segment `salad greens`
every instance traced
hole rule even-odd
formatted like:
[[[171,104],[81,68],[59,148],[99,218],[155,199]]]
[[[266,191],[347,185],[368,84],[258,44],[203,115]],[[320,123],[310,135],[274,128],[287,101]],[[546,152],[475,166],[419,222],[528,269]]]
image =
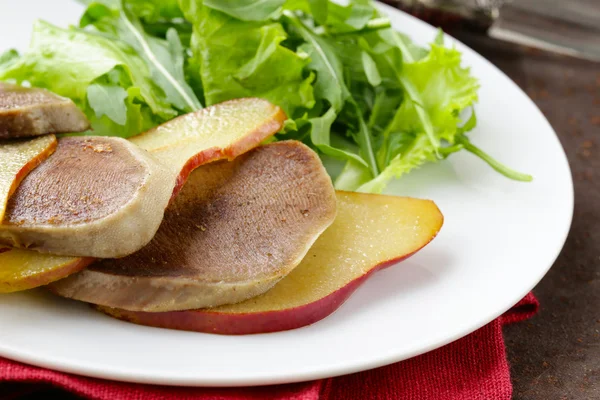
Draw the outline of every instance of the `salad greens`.
[[[467,133],[475,127],[477,121],[473,105],[477,101],[478,81],[461,63],[461,52],[445,45],[441,31],[427,49],[417,46],[406,36],[394,30],[370,0],[353,0],[344,5],[328,0],[85,0],[86,9],[77,26],[63,29],[42,21],[35,23],[30,48],[21,55],[11,49],[0,56],[0,80],[12,80],[46,88],[74,100],[90,119],[94,134],[129,137],[179,115],[233,98],[262,97],[282,107],[290,118],[276,138],[302,140],[325,157],[340,160],[345,165],[339,174],[334,174],[336,188],[380,193],[389,182],[428,162],[437,162],[460,150],[466,150],[479,157],[497,171],[512,179],[527,181],[532,177],[507,168],[470,142]]]

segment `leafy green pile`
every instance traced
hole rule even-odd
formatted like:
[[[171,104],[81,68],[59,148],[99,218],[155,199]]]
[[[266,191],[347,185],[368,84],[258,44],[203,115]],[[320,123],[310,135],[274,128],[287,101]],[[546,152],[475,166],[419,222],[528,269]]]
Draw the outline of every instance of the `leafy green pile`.
[[[345,6],[326,0],[99,0],[89,2],[77,28],[62,29],[41,21],[35,24],[30,50],[21,55],[12,50],[0,56],[0,80],[28,81],[32,85],[46,88],[74,100],[91,120],[94,134],[129,137],[181,114],[230,99],[249,96],[265,98],[282,107],[290,118],[277,138],[301,140],[328,157],[343,161],[345,166],[335,178],[336,188],[380,193],[390,180],[426,163],[441,160],[462,149],[472,152],[511,179],[530,180],[529,176],[508,169],[474,146],[465,134],[477,125],[474,110],[466,122],[461,118],[477,100],[478,81],[461,64],[461,52],[444,46],[441,32],[427,50],[417,46],[408,38],[395,31],[369,0],[352,0]]]

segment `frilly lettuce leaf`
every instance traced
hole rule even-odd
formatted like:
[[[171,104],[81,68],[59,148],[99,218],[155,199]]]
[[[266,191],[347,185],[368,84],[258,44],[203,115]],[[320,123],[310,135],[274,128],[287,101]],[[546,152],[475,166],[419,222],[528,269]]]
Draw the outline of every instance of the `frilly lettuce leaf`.
[[[283,46],[282,42],[287,39],[288,35],[281,23],[273,21],[261,22],[240,20],[222,12],[203,5],[201,0],[182,0],[180,4],[187,19],[193,22],[194,28],[191,48],[194,55],[190,63],[190,68],[195,68],[202,82],[205,102],[210,105],[234,98],[247,97],[259,97],[264,98],[282,107],[291,118],[303,114],[306,109],[311,109],[315,104],[312,85],[314,77],[304,71],[310,60],[306,55]]]
[[[390,28],[390,22],[370,0],[351,0],[341,3],[326,0],[79,0],[88,6],[80,22],[80,28],[60,29],[44,22],[36,23],[30,49],[20,56],[13,50],[0,55],[0,80],[27,81],[73,99],[91,120],[94,134],[128,137],[183,113],[234,98],[261,97],[281,106],[289,117],[277,138],[301,140],[322,155],[338,189],[381,192],[390,180],[404,175],[426,163],[440,161],[456,152],[465,150],[480,158],[501,174],[516,180],[531,180],[530,176],[508,169],[474,144],[467,135],[477,123],[474,109],[479,84],[469,69],[462,66],[460,51],[445,45],[441,31],[427,48],[415,44],[406,36]]]
[[[62,29],[42,21],[37,21],[34,27],[30,48],[19,58],[0,66],[0,80],[14,79],[18,82],[27,81],[33,86],[46,88],[58,94],[71,98],[86,114],[91,121],[94,134],[105,135],[113,135],[126,137],[139,133],[136,128],[157,124],[179,114],[166,99],[162,91],[154,82],[148,67],[142,58],[126,44],[98,34],[77,29]],[[121,106],[126,109],[126,113],[136,119],[147,118],[148,122],[144,124],[111,124],[101,123],[88,99],[88,88],[95,83],[120,86],[129,92],[128,101],[124,101]],[[98,112],[102,115],[106,118],[106,112]],[[92,91],[92,96],[96,96],[97,92]]]
[[[81,18],[80,25],[83,28],[91,29],[113,37],[117,41],[121,41],[132,47],[145,62],[150,72],[153,82],[162,89],[167,101],[180,111],[189,112],[202,108],[201,104],[191,87],[186,82],[184,72],[184,51],[177,32],[173,27],[169,29],[164,40],[146,34],[140,20],[131,10],[127,3],[120,1],[117,6],[110,7],[97,3],[92,3]]]

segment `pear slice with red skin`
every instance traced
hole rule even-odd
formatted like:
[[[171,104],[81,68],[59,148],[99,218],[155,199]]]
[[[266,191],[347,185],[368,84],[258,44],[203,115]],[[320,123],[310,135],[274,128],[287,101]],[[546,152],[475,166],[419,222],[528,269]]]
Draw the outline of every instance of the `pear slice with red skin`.
[[[443,216],[433,201],[380,195],[344,192],[337,192],[338,211],[334,223],[320,236],[302,261],[294,270],[271,289],[262,295],[236,304],[207,309],[167,312],[137,312],[100,306],[96,307],[101,311],[116,318],[142,325],[200,332],[235,335],[273,332],[294,329],[311,324],[324,318],[339,308],[354,291],[375,272],[410,257],[429,243],[437,234],[443,223]]]
[[[24,178],[34,169],[52,154],[55,150],[57,146],[57,138],[53,135],[48,135],[29,140],[22,140],[7,142],[0,145],[0,223],[4,218],[7,204],[10,197],[15,191]]]
[[[229,162],[212,163],[195,170],[184,188],[167,210],[162,225],[151,243],[140,251],[125,258],[99,261],[86,270],[51,284],[50,289],[61,296],[91,303],[140,311],[174,311],[236,303],[261,294],[268,290],[298,265],[317,238],[333,222],[336,212],[336,197],[330,178],[316,153],[300,142],[284,141],[261,146]]]
[[[192,171],[202,165],[221,159],[232,160],[238,156],[256,147],[263,141],[281,130],[287,117],[281,108],[265,100],[256,98],[242,98],[228,101],[191,113],[178,117],[130,139],[135,144],[151,153],[162,162],[179,172],[173,194],[173,198],[179,192]]]
[[[282,109],[264,100],[255,98],[245,98],[218,104],[199,111],[179,117],[130,140],[140,147],[150,152],[162,163],[173,164],[172,169],[178,174],[172,196],[172,199],[181,188],[192,171],[203,164],[222,159],[232,159],[255,147],[261,142],[278,132],[282,127],[286,117]],[[85,258],[71,257],[55,257],[49,255],[44,272],[50,277],[46,280],[40,279],[40,286],[63,278],[75,271],[69,267],[75,265],[80,266],[89,261]],[[10,259],[19,260],[26,266],[31,265],[30,261],[39,260],[42,255],[32,250],[19,249],[19,256]],[[18,282],[11,281],[11,287],[19,287]],[[215,118],[219,118],[219,124],[208,121]],[[0,277],[0,286],[6,283]],[[210,132],[207,127],[216,130]],[[10,266],[18,269],[20,266]],[[22,276],[28,276],[25,271]]]

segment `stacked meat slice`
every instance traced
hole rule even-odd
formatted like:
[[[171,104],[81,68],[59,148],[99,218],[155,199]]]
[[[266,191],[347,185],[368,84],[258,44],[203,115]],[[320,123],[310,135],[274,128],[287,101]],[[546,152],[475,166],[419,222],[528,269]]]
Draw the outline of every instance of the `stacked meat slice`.
[[[265,146],[244,157],[211,165],[192,174],[191,183],[184,185],[191,172],[201,165],[221,159],[235,159],[281,129],[285,116],[279,108],[259,99],[245,99],[226,103],[173,120],[131,141],[105,137],[67,137],[59,139],[54,153],[24,177],[8,201],[5,215],[0,228],[0,245],[56,256],[103,259],[86,270],[54,285],[53,290],[59,294],[97,304],[136,310],[168,311],[238,302],[265,292],[299,263],[314,241],[334,220],[336,203],[331,182],[315,153],[299,142],[283,142]],[[20,142],[12,157],[23,153],[28,144],[39,146],[35,141]],[[88,265],[75,258],[71,264]],[[63,277],[53,273],[52,280]],[[171,197],[173,202],[164,216]]]
[[[87,130],[86,120],[71,101],[41,90],[0,84],[0,175],[0,293],[46,286],[57,295],[91,303],[113,316],[156,326],[224,333],[251,333],[295,328],[319,320],[337,308],[354,289],[371,271],[417,251],[433,238],[441,225],[441,215],[433,203],[411,199],[373,201],[373,195],[337,194],[317,154],[299,141],[285,141],[260,145],[281,129],[286,117],[280,108],[260,99],[237,99],[177,118],[127,141],[119,138],[87,136],[56,138],[53,133]],[[255,304],[263,309],[253,324],[230,325],[228,317],[215,324],[212,312],[195,312],[173,317],[175,312],[235,304],[256,299],[290,274],[283,287],[291,287],[297,299],[274,306],[259,299]],[[277,315],[290,314],[281,304],[293,304],[308,300],[316,306],[302,317],[270,324]],[[365,247],[361,256],[344,257],[345,246],[364,247],[359,235],[370,230],[369,240],[381,241],[389,251]],[[307,257],[309,250],[325,230],[335,221],[338,201],[343,205],[345,218],[314,249],[321,249]],[[388,214],[413,207],[414,222],[397,224],[403,217],[388,218]],[[367,218],[362,225],[355,222],[354,210]],[[327,306],[320,304],[322,298],[334,299]],[[302,263],[302,274],[290,275]],[[413,238],[403,240],[409,228]],[[418,233],[412,224],[421,224]]]

